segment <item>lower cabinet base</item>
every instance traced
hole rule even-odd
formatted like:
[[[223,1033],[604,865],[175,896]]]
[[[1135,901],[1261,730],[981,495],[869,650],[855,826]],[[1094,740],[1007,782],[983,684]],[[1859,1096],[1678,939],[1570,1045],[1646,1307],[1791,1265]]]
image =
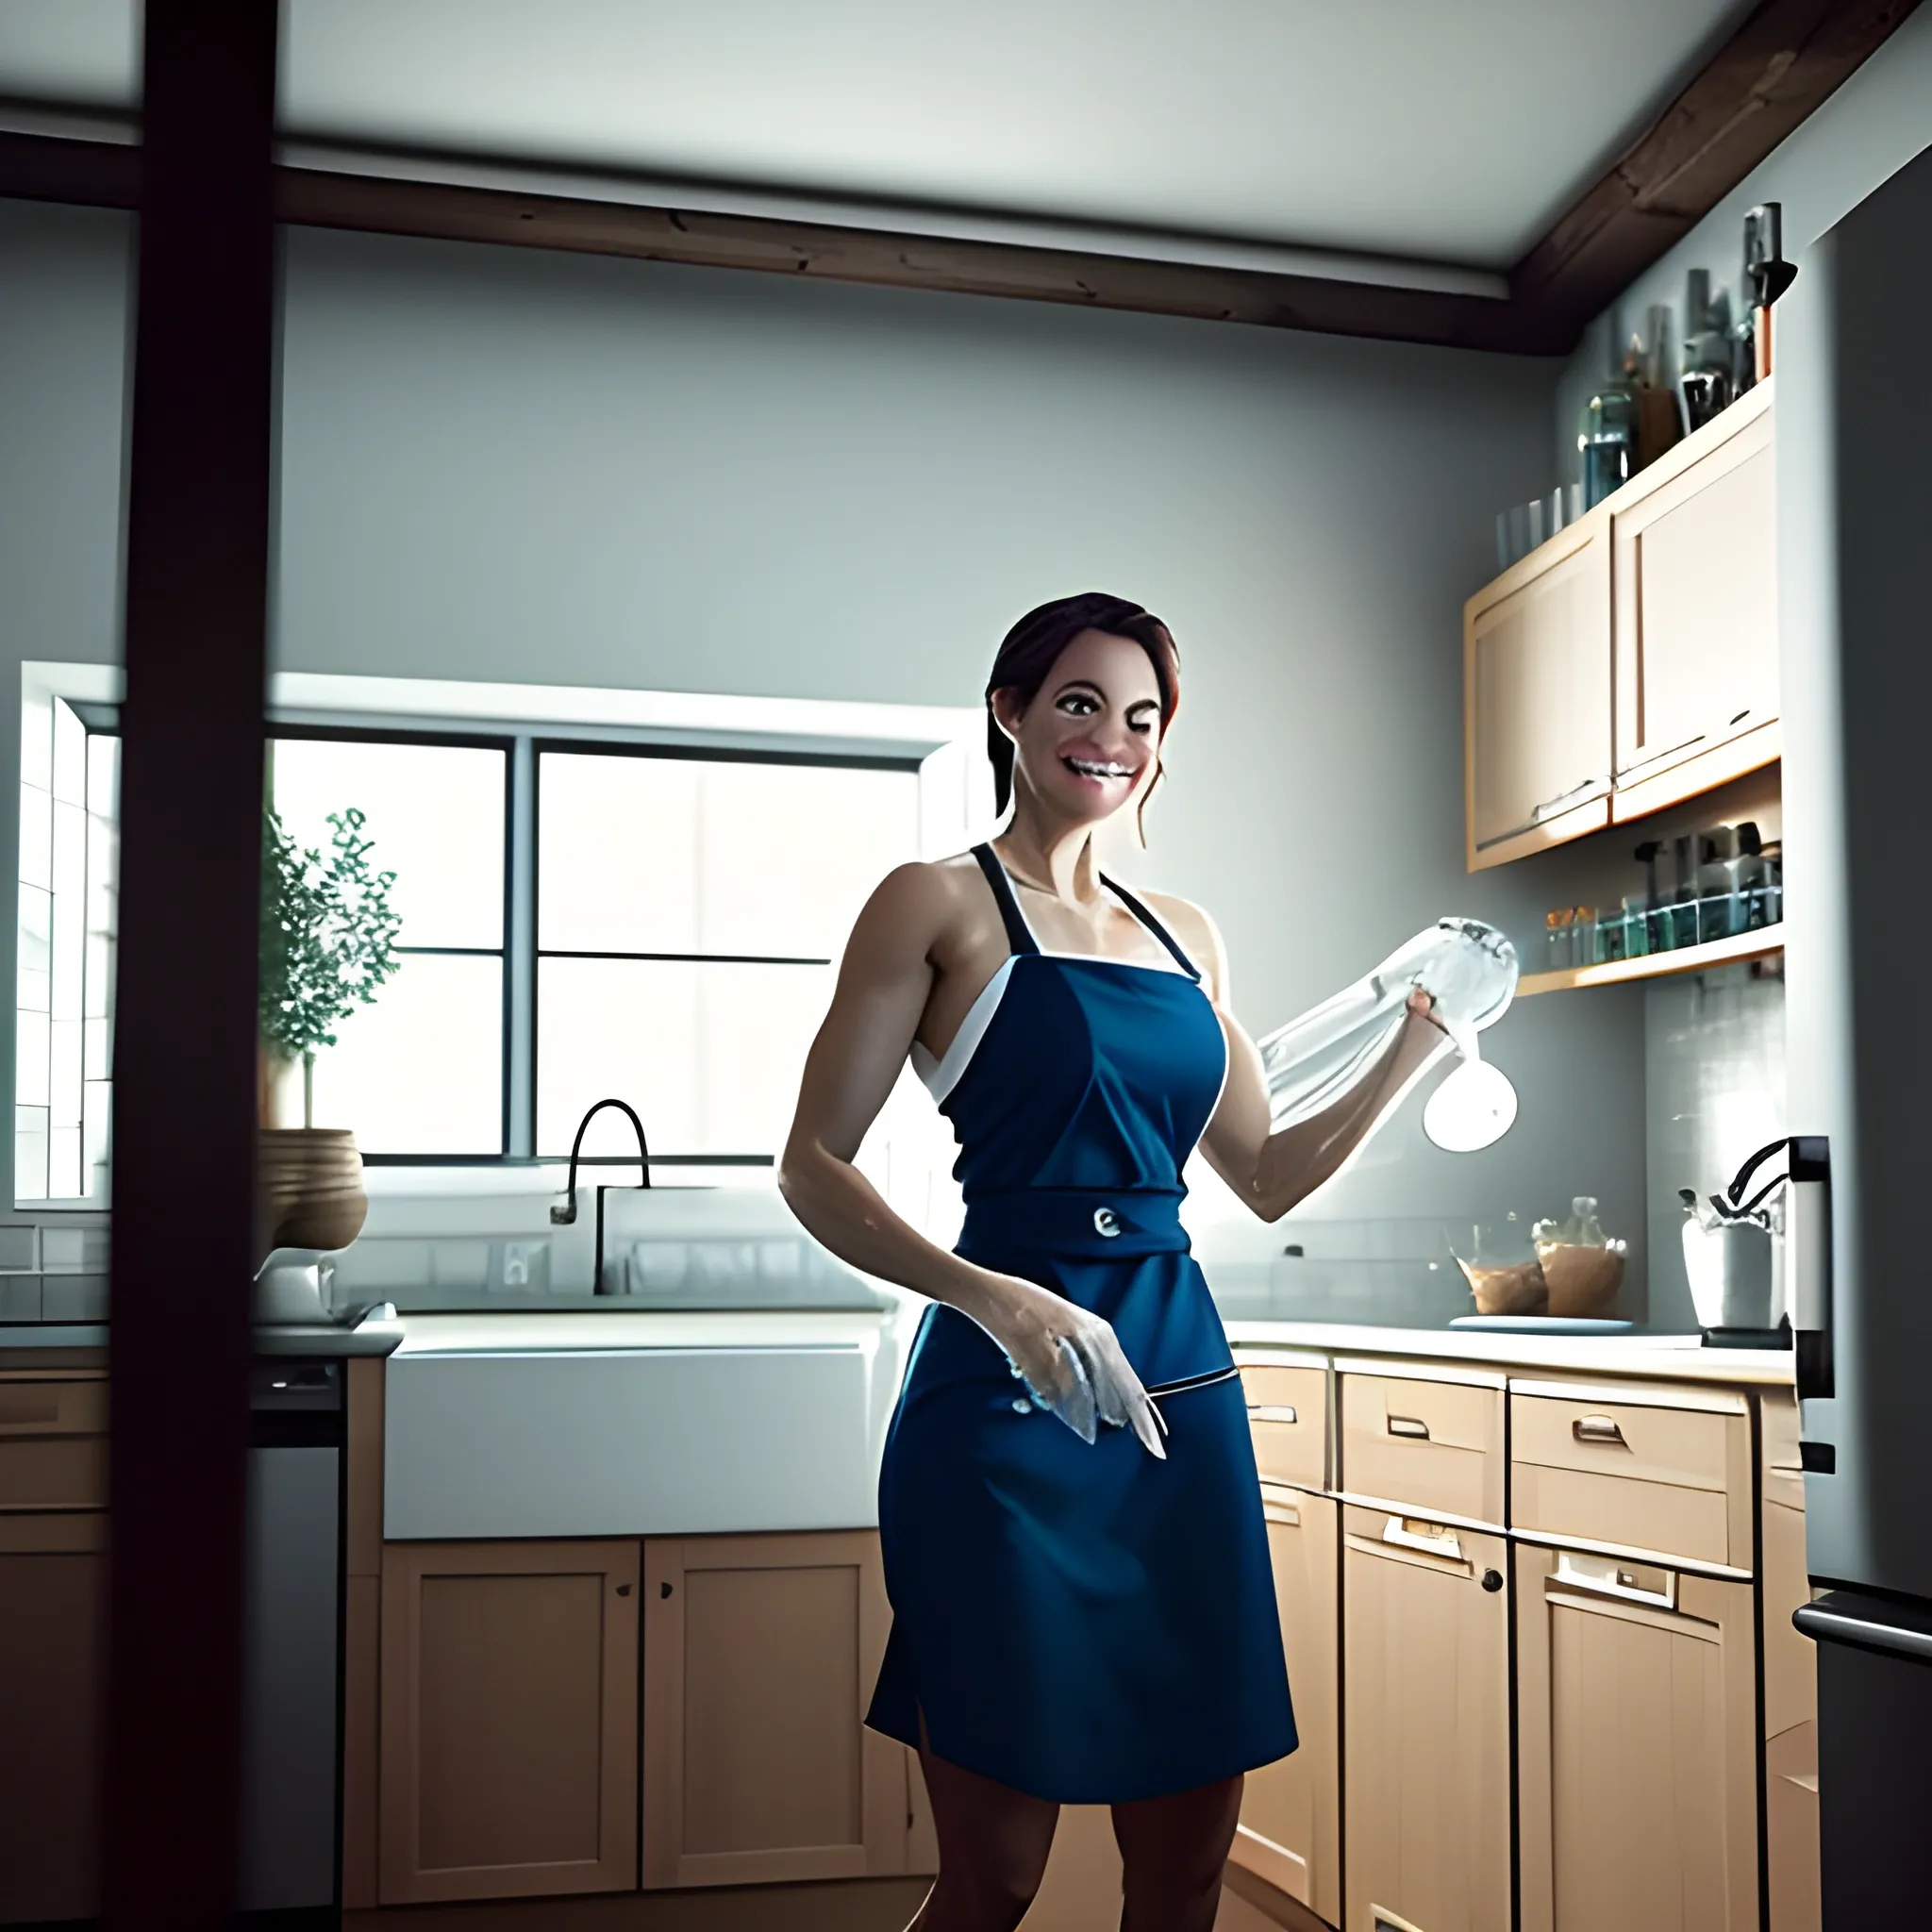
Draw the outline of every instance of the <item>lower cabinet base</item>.
[[[886,1878],[488,1902],[477,1901],[343,1912],[341,1923],[347,1932],[902,1932],[930,1890],[930,1877]]]

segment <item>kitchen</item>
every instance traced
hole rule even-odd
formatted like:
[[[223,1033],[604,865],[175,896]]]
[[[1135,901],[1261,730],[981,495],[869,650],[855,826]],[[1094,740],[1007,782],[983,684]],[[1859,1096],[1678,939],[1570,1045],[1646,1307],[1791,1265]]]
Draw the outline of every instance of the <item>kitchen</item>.
[[[904,1304],[828,1279],[749,1308],[741,1258],[770,1250],[769,1278],[814,1263],[770,1215],[769,1170],[718,1163],[774,1152],[766,1117],[706,1109],[749,1089],[648,998],[569,992],[566,956],[781,958],[816,998],[859,877],[739,936],[705,919],[748,894],[723,841],[714,875],[694,825],[747,772],[862,772],[891,806],[768,806],[770,866],[753,895],[818,863],[954,851],[985,833],[977,695],[993,642],[1026,604],[1085,583],[1121,584],[1174,623],[1189,679],[1160,800],[1128,879],[1187,891],[1217,912],[1257,1033],[1306,1011],[1442,912],[1490,920],[1516,940],[1525,975],[1599,971],[1531,955],[1556,908],[1613,908],[1645,893],[1633,848],[1724,823],[1789,841],[1802,906],[1789,937],[1800,972],[1858,881],[1817,857],[1833,829],[1831,778],[1799,738],[1820,672],[1796,650],[1777,464],[1783,763],[1471,871],[1464,644],[1555,554],[1498,570],[1494,514],[1576,478],[1583,415],[1656,306],[1702,267],[1739,302],[1746,210],[1783,206],[1783,252],[1800,266],[1778,304],[1781,353],[1829,277],[1807,251],[1931,141],[1928,30],[1916,15],[1636,282],[1606,287],[1574,352],[1522,354],[354,229],[285,229],[274,634],[275,774],[306,844],[328,841],[326,773],[298,807],[302,758],[367,744],[357,785],[446,806],[436,837],[494,827],[439,879],[438,929],[397,854],[402,971],[316,1059],[317,1120],[354,1127],[364,1150],[368,1221],[332,1257],[330,1312],[394,1305],[342,1359],[341,1890],[350,1915],[458,1900],[628,1900],[640,1924],[903,1924],[931,1868],[916,1774],[828,1710],[863,1705],[884,1618],[868,1544],[872,1473],[909,1329]],[[1372,1715],[1352,1623],[1328,1674],[1335,1742],[1254,1782],[1224,1919],[1394,1924],[1591,1924],[1561,1898],[1540,1907],[1544,1757],[1575,1741],[1554,1721],[1540,1748],[1522,1711],[1571,1636],[1559,1605],[1536,1653],[1529,1605],[1589,1599],[1585,1544],[1613,1545],[1730,1701],[1690,1761],[1736,1800],[1684,1857],[1722,1849],[1723,1906],[1684,1924],[1786,1918],[1777,1857],[1804,1844],[1808,1647],[1788,1631],[1808,1590],[1792,1351],[1658,1352],[1648,1332],[1696,1339],[1678,1189],[1718,1192],[1745,1155],[1789,1130],[1838,1133],[1818,1033],[1794,1034],[1781,1105],[1766,1012],[1783,1010],[1776,971],[1741,959],[1712,973],[1521,995],[1483,1045],[1519,1101],[1516,1125],[1491,1150],[1451,1156],[1409,1107],[1302,1216],[1277,1229],[1238,1218],[1204,1174],[1189,1209],[1194,1242],[1247,1369],[1285,1617],[1306,1635],[1332,1618],[1406,1613],[1348,1587],[1359,1542],[1446,1531],[1458,1548],[1404,1551],[1493,1608],[1457,1682],[1492,1681],[1471,1867],[1388,1896],[1352,1831],[1406,1740],[1420,1777],[1430,1733],[1352,1729]],[[90,763],[118,696],[131,219],[20,179],[0,215],[8,264],[8,635],[30,719],[45,708],[51,748],[0,777],[0,810],[88,810],[57,769],[78,730]],[[7,1275],[7,1374],[75,1391],[72,1425],[22,1421],[26,1467],[58,1466],[97,1497],[107,1212],[17,1155]],[[1492,1241],[1592,1196],[1604,1234],[1626,1244],[1615,1313],[1644,1333],[1563,1347],[1445,1324],[1470,1306],[1446,1237]],[[1557,1481],[1596,1419],[1674,1430],[1650,1486],[1690,1497],[1679,1532],[1594,1533]],[[569,1226],[550,1220],[585,1108],[610,1091],[635,1103],[651,1144],[654,1200],[641,1208],[619,1119],[590,1130],[594,1179],[658,1312],[569,1306],[596,1266],[590,1184]],[[476,1684],[570,1714],[543,1734],[575,1810],[504,1810]],[[1552,541],[1616,549],[1611,527],[1772,422],[1752,390]],[[1295,229],[1336,247],[1507,261],[1516,236],[1493,182],[1470,190],[1469,231],[1435,250],[1398,193],[1357,184],[1385,228]],[[592,1592],[615,1622],[575,1660],[571,1701],[501,1665],[513,1600],[570,1624]],[[1108,1924],[1106,1839],[1070,1813],[1035,1923]],[[945,1174],[930,1115],[895,1114],[879,1172],[893,1202],[942,1224]],[[97,49],[8,70],[38,140],[58,109],[113,105]],[[486,147],[422,45],[397,44],[383,70],[456,119],[389,104],[425,150]],[[1649,55],[1591,139],[1609,154],[1703,64],[1688,29]],[[8,1518],[19,1560],[99,1571],[98,1510],[60,1507]],[[380,1065],[411,1034],[444,1054],[410,1087],[448,1098],[442,1120],[391,1127]],[[575,1006],[625,1031],[611,1075],[544,1058]],[[687,931],[649,928],[639,853],[675,854]],[[284,58],[328,76],[354,63],[310,8],[292,8]],[[423,1607],[441,1601],[479,1645],[431,1680]],[[1595,157],[1567,148],[1524,222],[1560,210]],[[492,762],[494,791],[424,776],[431,751]],[[759,1653],[774,1620],[850,1664]],[[408,1133],[484,1120],[460,1158]],[[306,1455],[329,1432],[286,1415],[262,1428]],[[732,1713],[769,1708],[762,1778]],[[1304,1712],[1320,1708],[1320,1655],[1290,1659]],[[580,778],[592,834],[573,839],[558,813]],[[791,1009],[775,975],[731,1010]],[[192,1265],[196,1224],[179,1218],[164,1259]],[[626,1416],[661,1418],[675,1447],[625,1435]]]

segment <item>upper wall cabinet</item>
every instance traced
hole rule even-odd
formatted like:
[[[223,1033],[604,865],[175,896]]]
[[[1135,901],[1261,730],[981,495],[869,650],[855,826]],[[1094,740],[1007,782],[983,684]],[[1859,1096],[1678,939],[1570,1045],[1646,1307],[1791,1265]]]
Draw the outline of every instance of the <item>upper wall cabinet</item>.
[[[1466,830],[1469,870],[1480,870],[1658,809],[1718,786],[1779,758],[1772,384],[1765,382],[1479,592],[1465,607]]]
[[[1647,487],[1640,501],[1611,514],[1616,766],[1615,817],[1633,818],[1720,785],[1779,757],[1778,642],[1775,593],[1775,502],[1772,424],[1768,396],[1755,390],[1707,427],[1729,433],[1686,463],[1674,451],[1640,480]]]
[[[1466,795],[1470,870],[1476,870],[1602,827],[1608,823],[1611,734],[1608,633],[1610,610],[1609,548],[1602,522],[1586,519],[1555,538],[1499,579],[1467,608],[1465,636]]]

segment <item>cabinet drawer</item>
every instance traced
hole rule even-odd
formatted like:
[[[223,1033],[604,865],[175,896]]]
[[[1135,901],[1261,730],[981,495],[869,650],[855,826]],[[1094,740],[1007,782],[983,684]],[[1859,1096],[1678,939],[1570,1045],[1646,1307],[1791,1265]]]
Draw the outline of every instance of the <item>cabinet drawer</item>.
[[[1324,1370],[1307,1367],[1250,1364],[1242,1367],[1241,1377],[1258,1472],[1264,1481],[1283,1482],[1319,1491],[1327,1484],[1327,1377]]]
[[[46,1509],[92,1509],[106,1507],[108,1474],[108,1441],[105,1436],[74,1436],[0,1441],[0,1510]]]
[[[1502,1387],[1344,1372],[1341,1381],[1341,1485],[1344,1491],[1499,1525],[1504,1520],[1504,1395]]]
[[[106,1433],[108,1387],[105,1380],[75,1381],[0,1381],[0,1441],[22,1437]]]
[[[1538,1390],[1531,1393],[1511,1389],[1513,1527],[1746,1569],[1752,1562],[1750,1432],[1743,1398],[1725,1392]]]

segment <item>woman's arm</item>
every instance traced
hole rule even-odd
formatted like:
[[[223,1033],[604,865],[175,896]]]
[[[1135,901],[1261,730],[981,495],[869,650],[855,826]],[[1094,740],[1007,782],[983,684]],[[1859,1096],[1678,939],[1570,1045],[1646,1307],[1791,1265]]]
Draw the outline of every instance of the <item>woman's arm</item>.
[[[1205,977],[1226,1040],[1229,1070],[1219,1105],[1203,1137],[1202,1151],[1214,1169],[1259,1219],[1274,1222],[1307,1198],[1335,1174],[1366,1138],[1395,1097],[1442,1043],[1442,1028],[1431,1016],[1433,1001],[1422,991],[1411,993],[1405,1021],[1385,1051],[1350,1090],[1322,1111],[1273,1133],[1263,1064],[1257,1048],[1231,1012],[1225,956],[1219,933],[1205,914],[1182,902],[1162,900],[1161,905],[1204,950]]]
[[[892,1210],[853,1163],[859,1145],[890,1094],[906,1059],[936,976],[932,958],[953,908],[948,884],[938,867],[908,864],[887,876],[859,913],[841,961],[833,999],[806,1060],[797,1108],[777,1174],[779,1189],[801,1223],[828,1249],[862,1271],[955,1306],[984,1323],[993,1277],[927,1241]]]
[[[1105,1322],[1036,1284],[979,1267],[936,1245],[896,1214],[853,1163],[858,1147],[898,1078],[935,980],[934,960],[959,908],[958,883],[941,865],[903,866],[886,878],[861,911],[841,961],[832,1003],[807,1058],[796,1113],[778,1170],[778,1187],[797,1218],[826,1248],[858,1269],[958,1308],[992,1335],[1041,1398],[1058,1410],[1080,1414],[1075,1359],[1090,1381],[1088,1410],[1131,1426],[1153,1455],[1163,1455],[1151,1405]],[[1091,1422],[1072,1424],[1091,1438]]]

